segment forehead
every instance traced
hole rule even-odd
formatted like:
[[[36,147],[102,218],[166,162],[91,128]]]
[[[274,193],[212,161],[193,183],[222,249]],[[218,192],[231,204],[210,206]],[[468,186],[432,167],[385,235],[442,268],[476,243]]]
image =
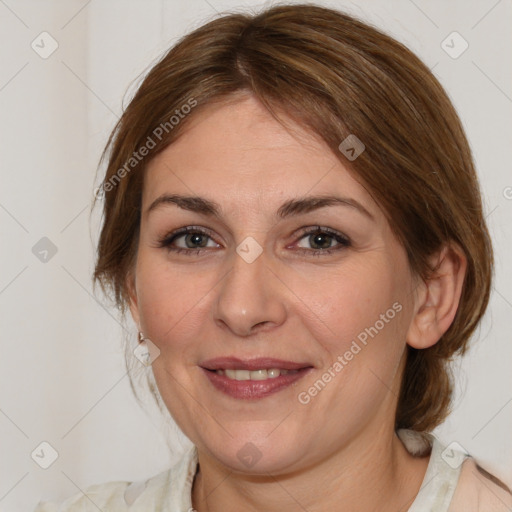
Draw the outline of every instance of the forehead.
[[[308,193],[325,194],[336,192],[368,203],[373,203],[371,197],[320,137],[286,117],[284,124],[276,119],[254,97],[247,97],[238,101],[211,105],[194,114],[179,138],[158,155],[148,164],[145,177],[144,196],[145,203],[169,191],[213,198],[225,203],[266,206],[275,200],[281,202],[287,198],[307,195]]]

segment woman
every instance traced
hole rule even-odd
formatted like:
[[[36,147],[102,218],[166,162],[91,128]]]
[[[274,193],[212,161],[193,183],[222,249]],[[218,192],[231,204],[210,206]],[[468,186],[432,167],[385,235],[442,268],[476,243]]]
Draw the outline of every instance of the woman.
[[[95,278],[113,294],[121,311],[129,310],[139,329],[140,346],[134,353],[151,364],[159,396],[193,447],[174,468],[140,483],[116,482],[94,486],[59,507],[43,503],[38,511],[68,510],[143,511],[294,510],[407,511],[504,511],[512,508],[512,495],[500,481],[480,468],[473,458],[451,446],[444,448],[429,432],[448,415],[451,393],[448,360],[463,352],[488,303],[492,268],[492,252],[470,150],[459,120],[442,87],[419,59],[398,42],[350,16],[317,6],[276,6],[256,16],[228,15],[204,25],[181,40],[150,71],[107,142],[108,168],[98,196],[104,195],[104,223],[100,238]]]

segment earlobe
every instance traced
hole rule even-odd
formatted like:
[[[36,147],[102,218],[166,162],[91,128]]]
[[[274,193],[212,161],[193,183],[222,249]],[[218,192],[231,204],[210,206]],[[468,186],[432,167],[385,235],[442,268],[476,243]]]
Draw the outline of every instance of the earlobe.
[[[462,250],[455,243],[444,247],[431,259],[432,269],[432,275],[420,285],[421,289],[417,294],[415,308],[415,314],[411,321],[407,337],[407,342],[412,348],[423,349],[432,346],[443,336],[453,322],[460,301],[467,264],[466,258]]]

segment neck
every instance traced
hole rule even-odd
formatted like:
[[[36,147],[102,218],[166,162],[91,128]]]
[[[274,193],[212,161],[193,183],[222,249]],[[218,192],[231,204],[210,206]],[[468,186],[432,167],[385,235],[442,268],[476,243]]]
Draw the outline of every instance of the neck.
[[[192,496],[194,509],[198,512],[215,512],[229,510],[280,512],[284,510],[302,512],[339,511],[342,503],[344,511],[361,512],[371,510],[388,511],[407,510],[420,488],[428,463],[428,457],[417,458],[410,455],[392,430],[385,431],[382,427],[376,431],[367,431],[353,439],[349,446],[344,447],[313,467],[290,473],[275,475],[248,475],[237,473],[217,464],[199,451],[199,471],[194,482]]]

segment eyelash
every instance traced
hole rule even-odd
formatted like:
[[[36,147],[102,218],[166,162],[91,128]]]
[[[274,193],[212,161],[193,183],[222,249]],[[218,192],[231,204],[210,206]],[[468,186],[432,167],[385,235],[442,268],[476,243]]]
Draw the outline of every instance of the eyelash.
[[[304,230],[300,235],[299,240],[311,235],[320,234],[325,234],[340,244],[333,248],[319,249],[306,249],[302,248],[296,249],[299,253],[315,256],[327,255],[351,246],[350,240],[344,235],[336,231],[329,228],[317,226]],[[172,247],[171,244],[180,237],[187,234],[200,234],[212,238],[209,231],[198,226],[188,226],[168,234],[158,241],[158,248],[164,248],[177,254],[182,253],[189,256],[198,255],[202,252],[202,249],[208,250],[208,248],[191,248]]]

